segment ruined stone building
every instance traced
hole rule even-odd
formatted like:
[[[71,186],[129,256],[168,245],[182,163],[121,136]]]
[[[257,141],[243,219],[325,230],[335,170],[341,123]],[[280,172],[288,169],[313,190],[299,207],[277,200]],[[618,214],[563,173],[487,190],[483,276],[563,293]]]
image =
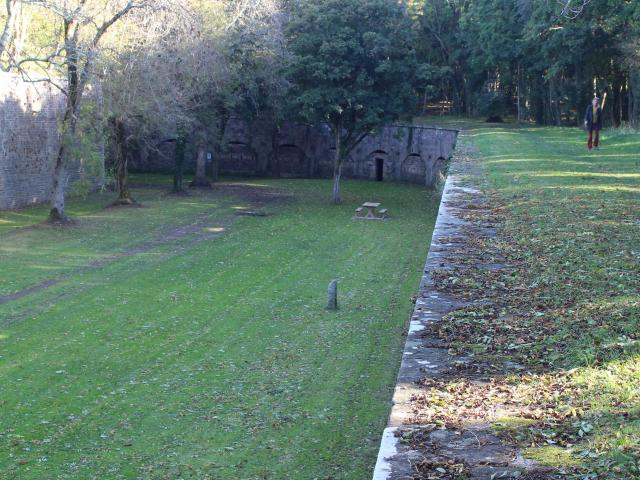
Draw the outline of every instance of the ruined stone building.
[[[219,161],[219,174],[234,176],[261,176],[291,178],[328,178],[332,176],[335,151],[335,144],[328,128],[288,123],[279,128],[259,124],[251,125],[236,118],[228,123],[224,138],[224,151]],[[434,185],[445,162],[452,154],[455,147],[458,132],[454,130],[414,125],[393,125],[382,128],[379,132],[367,136],[351,153],[343,168],[343,175],[348,178],[357,178],[382,181],[404,181],[430,186]],[[132,162],[133,168],[140,171],[172,171],[171,153],[166,151],[164,155],[147,155]],[[195,159],[189,158],[185,167],[193,171]]]
[[[17,208],[23,206],[48,201],[52,191],[54,162],[59,146],[59,122],[63,113],[66,99],[62,93],[48,82],[26,82],[18,75],[7,73],[0,73],[0,210]],[[75,157],[66,165],[63,180],[68,188],[86,172],[87,162],[81,155]],[[102,180],[92,170],[90,181],[95,184],[100,184]],[[96,144],[96,152],[101,156],[103,145]]]
[[[59,145],[58,123],[64,107],[64,96],[48,83],[26,83],[17,75],[2,73],[0,77],[0,209],[8,209],[49,200],[51,191],[54,159]],[[333,175],[334,141],[328,127],[316,127],[291,123],[276,128],[272,125],[250,124],[238,119],[232,119],[225,130],[223,152],[217,162],[220,175],[241,176],[263,176],[293,178],[329,178]],[[408,125],[390,125],[365,138],[351,153],[343,168],[343,177],[385,181],[402,181],[434,186],[440,172],[455,146],[458,131],[431,127]],[[164,150],[138,151],[129,163],[131,169],[144,172],[173,172],[173,143],[165,143]],[[75,158],[66,168],[65,181],[68,186],[85,173],[83,158]],[[195,153],[187,157],[186,171],[195,170]]]
[[[19,76],[10,74],[0,74],[0,209],[14,208],[32,203],[44,201],[49,198],[52,186],[53,159],[58,146],[58,118],[63,106],[63,98],[51,85],[44,83],[31,84],[23,82]]]
[[[335,151],[335,143],[328,127],[320,128],[301,125],[289,124],[274,132],[251,128],[243,121],[232,121],[228,126],[225,137],[227,149],[220,162],[220,173],[232,175],[257,175],[305,178],[319,177],[328,178],[332,176]],[[419,126],[392,125],[383,128],[377,133],[367,136],[351,153],[343,168],[344,177],[384,181],[403,181],[433,186],[444,163],[452,155],[458,131]]]

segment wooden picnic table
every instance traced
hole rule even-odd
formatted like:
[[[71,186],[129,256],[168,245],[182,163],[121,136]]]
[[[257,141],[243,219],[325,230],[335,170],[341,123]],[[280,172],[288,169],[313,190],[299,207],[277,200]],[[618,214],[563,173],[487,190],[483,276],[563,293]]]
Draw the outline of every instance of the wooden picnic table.
[[[381,204],[382,203],[370,202],[366,202],[362,204],[362,207],[367,208],[367,212],[365,216],[368,218],[377,218],[375,214],[375,209],[377,209]]]
[[[387,210],[383,209],[377,212],[376,213],[376,209],[381,206],[381,203],[375,202],[364,202],[362,206],[357,209],[354,218],[360,219],[377,220],[381,220],[386,218],[386,214]],[[366,213],[363,214],[363,209],[367,209]]]

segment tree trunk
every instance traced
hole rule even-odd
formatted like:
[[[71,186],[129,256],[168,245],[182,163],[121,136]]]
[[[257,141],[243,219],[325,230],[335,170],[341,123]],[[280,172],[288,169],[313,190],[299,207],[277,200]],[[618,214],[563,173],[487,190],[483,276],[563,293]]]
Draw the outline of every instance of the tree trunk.
[[[635,72],[631,71],[629,77],[629,102],[628,106],[629,110],[629,122],[632,127],[636,127],[638,122],[638,106],[639,98],[638,91],[640,88],[640,75]]]
[[[629,85],[628,96],[628,110],[629,126],[633,128],[635,125],[634,105],[635,103],[634,91],[631,85]]]
[[[577,126],[582,124],[584,110],[584,103],[587,96],[584,86],[584,77],[583,68],[581,60],[576,60],[574,69],[575,75],[574,100],[573,105],[576,113],[575,121]]]
[[[334,167],[333,183],[332,198],[332,202],[337,205],[341,203],[341,194],[340,189],[341,175],[341,171],[342,165],[339,164]]]
[[[198,140],[197,149],[196,170],[196,174],[189,186],[191,188],[211,188],[211,183],[206,176],[207,144],[206,132],[201,131]]]
[[[48,219],[48,223],[61,224],[66,224],[72,221],[66,216],[65,209],[65,196],[66,180],[64,177],[63,159],[66,154],[66,150],[64,146],[60,146],[58,152],[54,169],[52,193],[50,203],[51,208]],[[62,142],[64,145],[64,138]]]
[[[124,205],[134,205],[137,203],[131,194],[128,188],[128,156],[126,152],[124,152],[122,157],[119,162],[117,170],[117,178],[118,198],[115,204]]]
[[[137,205],[137,202],[132,197],[128,188],[128,154],[126,130],[124,121],[119,118],[113,118],[112,123],[114,130],[114,139],[116,151],[116,179],[118,195],[118,199],[114,203],[114,205]]]
[[[28,36],[29,32],[29,28],[31,20],[29,12],[25,12],[22,4],[20,3],[18,16],[19,18],[19,24],[16,28],[14,43],[12,53],[13,58],[16,62],[21,59]]]
[[[464,89],[465,94],[464,99],[464,106],[466,113],[467,118],[471,118],[473,113],[472,108],[472,101],[471,96],[470,86],[468,78],[463,77]]]
[[[426,87],[425,86],[423,98],[422,115],[426,115],[428,111],[428,91]]]
[[[561,126],[561,113],[557,94],[555,84],[555,80],[552,76],[549,80],[549,101],[550,117],[551,123],[553,123],[557,126]]]
[[[336,205],[341,203],[341,196],[340,187],[342,163],[342,134],[341,121],[339,125],[334,127],[334,132],[336,145],[336,149],[334,163],[333,185],[332,200]]]
[[[613,127],[617,128],[620,126],[621,120],[620,116],[621,110],[621,87],[616,78],[612,84],[611,101],[611,108],[613,124]]]
[[[178,131],[174,156],[174,177],[172,194],[185,194],[186,192],[183,187],[183,176],[185,153],[186,153],[187,135],[183,127],[178,126]]]
[[[609,116],[609,122],[611,126],[615,126],[615,101],[614,103],[615,96],[613,92],[610,96],[609,103],[608,101],[609,107],[606,108],[607,112],[608,110]],[[603,114],[604,116],[604,111]]]
[[[520,65],[518,62],[517,73],[517,87],[516,85],[517,91],[517,121],[518,125],[520,123],[522,119],[521,110],[521,72]]]
[[[623,75],[620,87],[619,113],[619,122],[618,127],[625,121],[625,117],[627,113],[627,111],[625,103],[628,95],[627,96],[625,85],[626,87],[626,79]]]
[[[541,73],[534,73],[530,81],[531,83],[531,100],[532,106],[535,112],[535,120],[538,125],[543,125],[545,122],[546,111],[544,97],[544,83]]]
[[[217,182],[219,177],[219,173],[220,159],[222,153],[220,149],[216,149],[213,153],[213,156],[211,164],[211,177],[213,182]]]
[[[70,138],[75,131],[76,123],[76,116],[74,113],[74,108],[70,103],[72,99],[68,98],[61,128],[60,142],[54,166],[52,192],[50,202],[51,208],[47,222],[59,224],[69,223],[72,221],[66,216],[65,209],[65,194],[66,182],[64,165]]]
[[[70,219],[65,215],[65,196],[66,180],[64,176],[64,164],[66,159],[69,143],[75,136],[81,98],[82,94],[78,66],[78,54],[76,38],[72,36],[65,38],[66,57],[65,64],[67,71],[68,92],[66,108],[61,127],[60,144],[54,167],[52,193],[50,203],[51,208],[48,221],[52,223],[69,223]],[[65,32],[68,36],[73,22],[65,20]]]
[[[7,48],[13,36],[15,27],[16,21],[19,15],[18,8],[18,0],[6,0],[7,17],[5,23],[2,33],[0,36],[0,58]]]

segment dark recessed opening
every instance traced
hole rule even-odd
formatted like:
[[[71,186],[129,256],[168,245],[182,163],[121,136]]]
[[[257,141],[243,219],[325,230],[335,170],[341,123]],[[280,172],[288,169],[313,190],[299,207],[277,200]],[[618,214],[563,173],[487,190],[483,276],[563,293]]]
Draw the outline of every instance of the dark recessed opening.
[[[384,173],[384,160],[380,158],[376,158],[376,181],[383,181]]]

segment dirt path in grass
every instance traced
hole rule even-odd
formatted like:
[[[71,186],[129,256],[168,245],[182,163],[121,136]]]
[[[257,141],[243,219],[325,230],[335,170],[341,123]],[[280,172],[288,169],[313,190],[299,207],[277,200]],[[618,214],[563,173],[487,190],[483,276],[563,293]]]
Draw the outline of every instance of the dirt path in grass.
[[[248,204],[248,208],[239,209],[220,218],[215,210],[195,217],[191,223],[177,227],[171,226],[158,233],[155,237],[116,254],[106,256],[53,278],[47,279],[37,284],[10,294],[0,296],[0,306],[42,291],[66,281],[76,276],[105,267],[119,260],[142,254],[160,246],[183,239],[188,240],[176,246],[173,253],[178,253],[193,248],[203,242],[221,237],[237,218],[244,215],[253,216],[265,216],[265,207],[284,203],[292,199],[292,194],[271,188],[234,183],[216,184],[211,193],[215,196],[232,196]],[[214,218],[217,228],[209,230],[205,229]],[[158,185],[146,184],[142,188],[158,188]]]

